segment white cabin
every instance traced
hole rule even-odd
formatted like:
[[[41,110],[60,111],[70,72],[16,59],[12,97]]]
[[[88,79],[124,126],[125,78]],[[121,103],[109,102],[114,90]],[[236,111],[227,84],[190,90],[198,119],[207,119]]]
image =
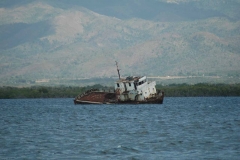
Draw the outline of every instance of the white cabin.
[[[151,82],[148,82],[147,77],[145,76],[141,77],[128,77],[125,79],[119,79],[119,80],[115,82],[115,90],[118,100],[123,101],[145,101],[145,100],[150,98],[156,96],[157,92],[155,86],[156,86],[156,82],[155,81]]]

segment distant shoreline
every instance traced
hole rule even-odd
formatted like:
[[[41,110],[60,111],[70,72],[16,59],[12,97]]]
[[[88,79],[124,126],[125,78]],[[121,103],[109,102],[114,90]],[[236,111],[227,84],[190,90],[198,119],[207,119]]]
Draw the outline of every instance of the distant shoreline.
[[[32,98],[73,98],[89,89],[94,88],[100,89],[102,88],[111,89],[113,88],[103,86],[98,84],[96,85],[83,87],[69,86],[52,87],[48,86],[43,86],[21,87],[23,88],[16,87],[12,87],[8,86],[0,87],[0,99],[9,99]],[[229,96],[240,96],[240,84],[214,84],[201,83],[192,85],[186,84],[172,84],[164,86],[160,85],[155,86],[158,90],[162,90],[165,92],[165,96],[168,97],[215,97],[220,96],[218,97]]]

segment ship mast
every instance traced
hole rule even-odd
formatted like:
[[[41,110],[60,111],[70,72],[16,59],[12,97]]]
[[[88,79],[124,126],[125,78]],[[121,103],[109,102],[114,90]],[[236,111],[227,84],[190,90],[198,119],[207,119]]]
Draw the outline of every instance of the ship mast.
[[[120,69],[119,70],[118,65],[117,61],[115,61],[116,63],[118,74],[120,80],[120,71],[119,73]]]

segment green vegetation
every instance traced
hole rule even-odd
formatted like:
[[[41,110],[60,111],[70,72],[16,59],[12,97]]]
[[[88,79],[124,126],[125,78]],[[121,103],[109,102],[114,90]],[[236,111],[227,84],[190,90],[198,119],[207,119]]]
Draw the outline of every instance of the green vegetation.
[[[108,88],[109,90],[109,87],[104,87],[98,84],[98,85],[89,86],[85,87],[73,87],[69,86],[69,87],[64,86],[54,87],[42,87],[44,86],[20,88],[14,87],[0,87],[0,98],[3,99],[26,98],[72,98],[92,88],[96,88],[99,89],[104,88]],[[212,96],[240,96],[240,84],[210,84],[201,83],[193,85],[183,84],[172,84],[167,86],[157,85],[157,89],[162,90],[165,92],[165,96],[168,97],[189,97]]]
[[[170,97],[199,97],[218,96],[240,96],[240,84],[212,84],[200,83],[198,84],[193,85],[183,84],[173,84],[166,86],[157,85],[157,89],[160,89],[164,91],[165,92],[165,96]]]
[[[0,99],[5,99],[24,98],[71,98],[77,96],[77,95],[86,91],[92,88],[96,88],[99,89],[103,86],[99,85],[92,85],[94,86],[80,87],[73,87],[69,86],[69,87],[64,86],[56,87],[50,87],[40,86],[19,88],[15,87],[0,87]]]

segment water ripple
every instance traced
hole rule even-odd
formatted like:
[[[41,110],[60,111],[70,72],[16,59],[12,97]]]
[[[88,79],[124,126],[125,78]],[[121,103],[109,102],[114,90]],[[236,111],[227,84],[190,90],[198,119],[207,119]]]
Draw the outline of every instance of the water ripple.
[[[240,115],[240,97],[210,97],[206,98],[166,98],[163,105],[74,105],[72,99],[31,99],[9,100],[0,100],[0,159],[194,159],[197,157],[200,159],[239,159],[240,155]]]

